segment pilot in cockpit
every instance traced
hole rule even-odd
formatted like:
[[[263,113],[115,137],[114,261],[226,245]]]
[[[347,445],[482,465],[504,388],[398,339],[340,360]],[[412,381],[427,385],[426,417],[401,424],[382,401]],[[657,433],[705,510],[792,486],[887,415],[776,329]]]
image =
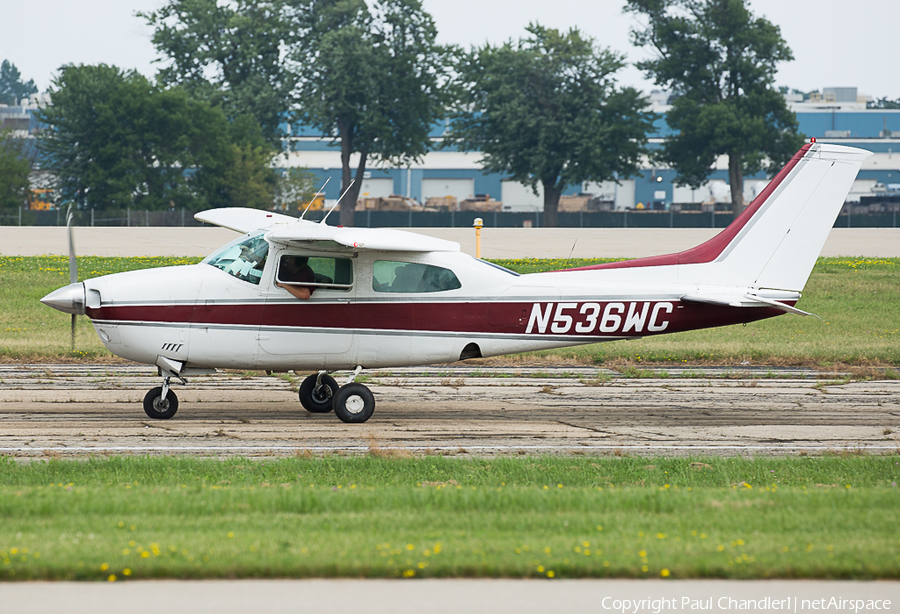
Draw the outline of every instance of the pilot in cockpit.
[[[315,274],[308,262],[309,258],[304,256],[295,256],[285,255],[281,259],[278,275],[278,279],[282,282],[291,282],[283,284],[276,281],[275,285],[284,289],[297,298],[303,300],[309,299],[316,286],[294,285],[305,283],[315,283]]]

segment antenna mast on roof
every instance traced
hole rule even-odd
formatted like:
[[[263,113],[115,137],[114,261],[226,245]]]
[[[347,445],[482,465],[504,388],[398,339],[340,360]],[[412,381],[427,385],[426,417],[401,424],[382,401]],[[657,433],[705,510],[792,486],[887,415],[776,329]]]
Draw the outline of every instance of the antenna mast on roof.
[[[351,188],[355,182],[355,179],[350,182],[347,188],[344,192],[320,222],[320,224],[324,224],[330,214],[340,203],[343,198]]]
[[[331,178],[330,175],[326,181],[320,189],[313,197],[309,203],[304,210],[299,219],[304,219],[304,216],[318,196],[322,194],[324,190]]]

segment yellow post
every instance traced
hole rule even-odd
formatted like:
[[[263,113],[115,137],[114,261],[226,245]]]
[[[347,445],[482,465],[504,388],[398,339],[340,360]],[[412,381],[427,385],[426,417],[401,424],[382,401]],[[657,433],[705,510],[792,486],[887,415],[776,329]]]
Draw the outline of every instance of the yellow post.
[[[483,222],[482,218],[475,218],[473,225],[475,229],[476,235],[476,258],[481,258],[481,230],[483,226]]]

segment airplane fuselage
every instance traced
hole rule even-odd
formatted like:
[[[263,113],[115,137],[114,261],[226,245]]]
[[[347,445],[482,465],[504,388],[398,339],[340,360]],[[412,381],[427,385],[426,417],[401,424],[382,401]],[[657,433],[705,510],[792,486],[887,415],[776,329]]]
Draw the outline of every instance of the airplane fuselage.
[[[769,307],[746,309],[682,301],[681,297],[696,290],[696,286],[640,281],[629,283],[621,271],[556,272],[518,276],[458,252],[408,253],[358,253],[351,259],[352,278],[348,288],[318,287],[308,301],[299,300],[275,285],[277,263],[283,255],[301,253],[325,258],[335,255],[320,251],[272,248],[256,284],[241,279],[206,262],[196,265],[117,274],[84,281],[87,296],[86,315],[91,319],[101,340],[112,353],[137,362],[155,364],[161,355],[190,367],[282,370],[376,368],[451,362],[470,357],[483,357],[661,334],[758,320],[783,313]],[[439,267],[451,271],[459,281],[459,288],[433,291],[377,291],[373,273],[377,261]],[[798,294],[783,297],[795,303]]]

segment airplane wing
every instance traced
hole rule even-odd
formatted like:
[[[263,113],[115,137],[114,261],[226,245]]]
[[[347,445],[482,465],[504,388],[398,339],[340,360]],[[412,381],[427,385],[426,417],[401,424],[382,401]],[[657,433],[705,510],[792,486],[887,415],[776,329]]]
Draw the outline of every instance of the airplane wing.
[[[194,219],[244,233],[262,229],[267,230],[266,237],[269,241],[281,244],[308,247],[316,246],[333,249],[422,252],[444,251],[449,252],[461,251],[458,243],[405,231],[389,229],[349,228],[330,226],[267,211],[247,208],[222,208],[203,211],[196,214]]]
[[[260,229],[267,228],[277,223],[298,222],[297,218],[263,210],[249,208],[233,207],[206,210],[195,214],[194,217],[199,221],[230,229],[243,234]]]
[[[289,245],[296,244],[307,245],[311,243],[329,244],[333,246],[353,250],[404,251],[411,252],[431,252],[438,251],[457,252],[461,250],[458,243],[405,231],[389,229],[355,228],[336,227],[307,222],[299,224],[277,225],[265,235],[272,242]]]

